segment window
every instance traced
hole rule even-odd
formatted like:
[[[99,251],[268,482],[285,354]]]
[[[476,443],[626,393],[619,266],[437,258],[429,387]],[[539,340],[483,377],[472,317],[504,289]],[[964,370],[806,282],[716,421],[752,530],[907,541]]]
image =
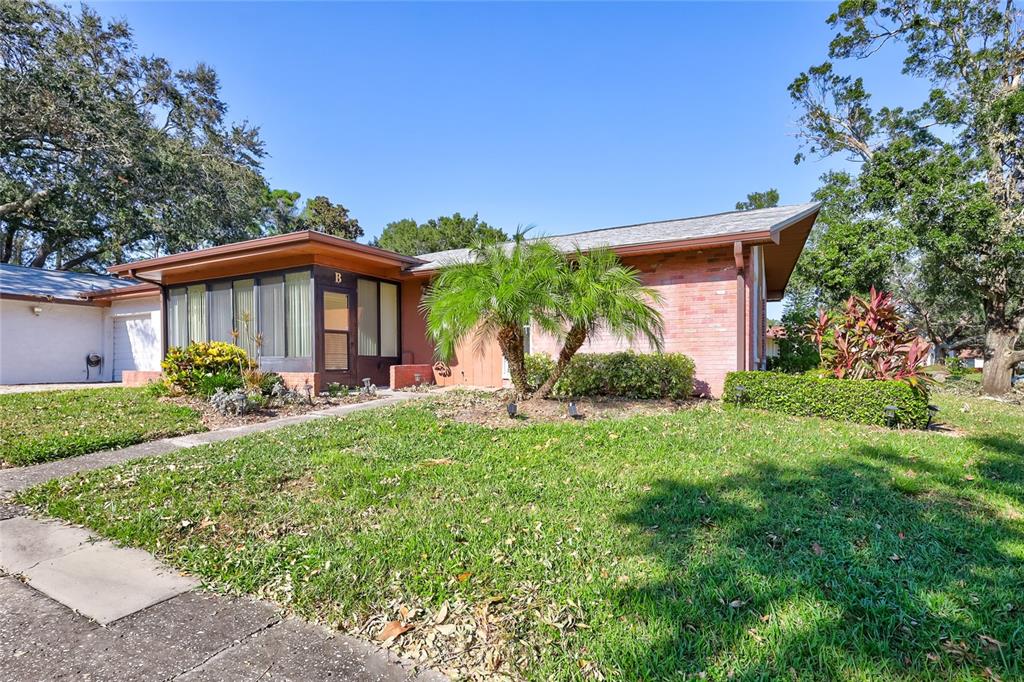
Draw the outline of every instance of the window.
[[[167,304],[167,324],[168,346],[184,347],[188,345],[188,324],[187,291],[184,287],[169,290]]]
[[[378,333],[378,285],[376,281],[363,279],[359,279],[357,283],[358,323],[358,355],[371,356],[378,355],[379,342]]]
[[[284,276],[262,277],[259,283],[259,328],[262,335],[261,355],[272,357],[283,357],[285,353],[285,309]]]
[[[399,353],[399,288],[396,284],[363,279],[359,279],[357,283],[358,325],[358,354],[365,356],[398,357]]]
[[[397,357],[399,344],[398,331],[398,285],[381,281],[380,286],[380,355],[384,357]]]
[[[285,275],[286,321],[287,353],[288,357],[309,357],[311,353],[311,317],[310,274],[306,272],[298,272]]]
[[[235,342],[253,358],[260,355],[270,357],[310,357],[312,353],[312,282],[309,270],[257,279],[252,278],[174,288],[168,291],[167,307],[168,345],[182,347],[194,343],[210,341]]]
[[[198,343],[207,341],[206,288],[205,284],[187,286],[188,318],[188,343]]]
[[[324,365],[326,370],[349,370],[349,298],[347,294],[337,292],[325,291],[323,298],[324,341]]]
[[[232,282],[233,298],[233,329],[237,334],[237,344],[244,349],[251,358],[257,357],[256,338],[257,330],[255,310],[254,279],[245,279]]]
[[[232,286],[230,282],[211,283],[209,295],[210,310],[209,314],[210,322],[210,340],[232,343]]]

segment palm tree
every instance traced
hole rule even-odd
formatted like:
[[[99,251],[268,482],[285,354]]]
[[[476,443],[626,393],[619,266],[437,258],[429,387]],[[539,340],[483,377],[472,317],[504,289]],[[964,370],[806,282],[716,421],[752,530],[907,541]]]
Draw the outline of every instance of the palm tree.
[[[456,347],[473,332],[480,344],[495,337],[508,364],[511,380],[519,398],[525,399],[529,393],[524,356],[524,327],[533,321],[555,335],[559,332],[558,319],[554,316],[556,287],[564,259],[550,243],[544,240],[526,241],[523,230],[518,230],[511,243],[484,243],[473,249],[471,262],[443,267],[424,298],[421,308],[425,313],[428,333],[434,343],[439,360],[448,361],[455,353]]]
[[[578,250],[561,271],[555,294],[555,310],[563,329],[568,329],[553,371],[536,393],[541,398],[547,397],[575,354],[587,339],[601,330],[631,341],[645,337],[652,347],[660,352],[662,348],[663,320],[661,314],[652,304],[660,303],[662,299],[658,292],[642,283],[639,271],[623,264],[614,253],[606,249],[583,252]]]

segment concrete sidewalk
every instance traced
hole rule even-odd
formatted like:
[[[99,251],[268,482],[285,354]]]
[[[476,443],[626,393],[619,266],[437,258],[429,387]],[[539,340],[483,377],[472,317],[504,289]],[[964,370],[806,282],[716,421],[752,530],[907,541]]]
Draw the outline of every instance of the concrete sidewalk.
[[[273,680],[364,680],[397,681],[411,679],[436,682],[446,679],[433,672],[418,672],[395,656],[365,643],[295,619],[283,618],[272,606],[252,600],[188,591],[120,619],[104,627],[76,613],[12,577],[0,575],[0,678],[7,682],[35,682],[43,680],[92,680],[103,682],[138,680],[240,681]]]
[[[272,605],[255,600],[214,595],[198,590],[198,581],[174,571],[143,550],[119,547],[80,528],[54,520],[32,518],[28,509],[3,500],[6,495],[52,478],[322,418],[393,405],[422,395],[409,393],[246,426],[169,439],[18,469],[0,471],[0,678],[5,682],[68,679],[113,680],[185,680],[218,682],[222,680],[425,680],[430,682],[446,680],[441,674],[415,670],[411,664],[370,644],[299,620],[283,618]]]

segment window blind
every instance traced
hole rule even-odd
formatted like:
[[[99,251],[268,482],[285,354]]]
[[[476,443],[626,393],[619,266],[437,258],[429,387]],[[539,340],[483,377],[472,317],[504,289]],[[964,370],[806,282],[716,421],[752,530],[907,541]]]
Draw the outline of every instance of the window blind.
[[[290,357],[309,357],[311,353],[312,315],[311,316],[310,276],[308,272],[289,273],[285,278],[287,354]]]

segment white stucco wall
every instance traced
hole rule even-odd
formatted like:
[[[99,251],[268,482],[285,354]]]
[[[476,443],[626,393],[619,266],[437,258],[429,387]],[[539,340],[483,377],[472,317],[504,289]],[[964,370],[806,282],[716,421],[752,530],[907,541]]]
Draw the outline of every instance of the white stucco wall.
[[[131,352],[135,359],[135,369],[143,371],[159,371],[162,358],[162,338],[163,328],[161,320],[160,299],[158,295],[144,298],[114,301],[106,311],[105,328],[105,357],[110,358],[109,372],[113,373],[114,349],[114,320],[131,320],[128,329],[131,346]]]
[[[136,368],[142,370],[159,370],[162,346],[159,296],[118,301],[107,307],[0,299],[0,384],[106,381],[113,381],[113,335],[115,318],[128,316],[137,322],[131,326],[131,351],[135,358]],[[87,379],[85,357],[93,352],[103,357],[101,368],[90,368]],[[34,306],[42,309],[38,316],[33,313]],[[141,319],[149,323],[144,325],[137,324]]]
[[[0,384],[63,382],[86,382],[86,356],[91,353],[104,355],[105,336],[103,326],[106,309],[92,306],[0,299]],[[89,380],[101,381],[105,372],[109,378],[109,369],[104,362],[104,367],[90,369]],[[39,316],[33,313],[34,306],[41,309]]]

